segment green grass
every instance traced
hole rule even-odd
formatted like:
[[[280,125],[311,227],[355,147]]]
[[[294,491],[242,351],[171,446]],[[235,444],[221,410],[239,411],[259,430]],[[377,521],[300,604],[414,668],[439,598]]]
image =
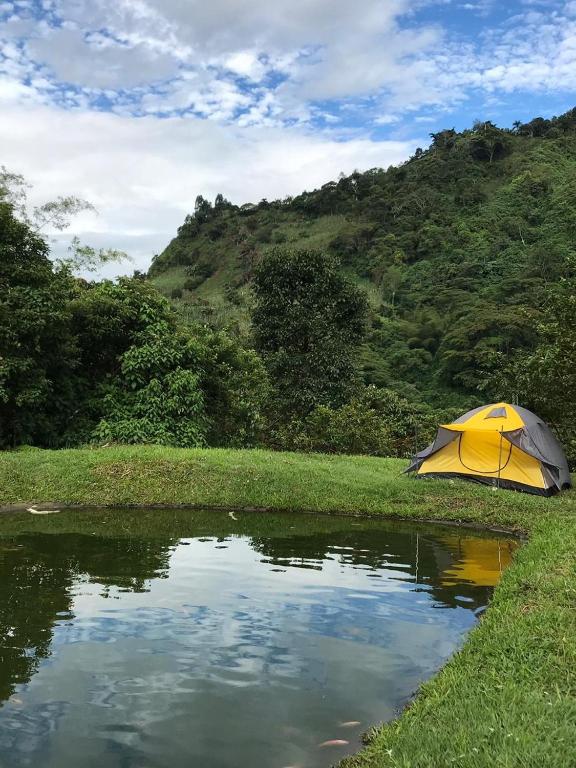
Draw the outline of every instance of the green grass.
[[[173,289],[179,288],[182,289],[185,281],[187,278],[186,267],[182,266],[175,266],[177,267],[172,267],[163,272],[150,281],[155,288],[164,295],[169,297]]]
[[[238,242],[229,235],[213,242],[207,237],[198,238],[194,246],[175,239],[167,248],[171,250],[182,251],[193,248],[202,252],[202,257],[215,267],[215,272],[192,291],[184,290],[182,298],[171,301],[184,322],[205,323],[207,319],[195,302],[201,300],[208,303],[212,310],[208,318],[209,324],[216,328],[237,327],[244,336],[250,332],[247,286],[240,290],[242,302],[239,306],[233,304],[226,298],[225,287],[241,276],[245,269],[239,254]],[[282,242],[257,243],[256,248],[262,255],[277,247],[327,249],[346,222],[346,217],[339,215],[320,216],[312,220],[285,213],[274,230],[285,238]],[[150,278],[151,284],[165,296],[171,298],[172,291],[178,288],[182,289],[188,276],[186,266],[170,266]],[[371,302],[376,308],[381,302],[378,289],[367,280],[358,277],[350,270],[356,282],[366,288]]]
[[[346,217],[341,215],[323,215],[314,219],[290,221],[283,225],[278,226],[277,230],[287,237],[283,244],[293,248],[327,249],[331,240],[336,237],[346,222]],[[265,251],[276,246],[272,243],[262,250]]]
[[[345,762],[347,768],[437,768],[444,765],[465,768],[572,768],[576,763],[576,494],[570,491],[550,500],[457,482],[419,481],[400,475],[405,463],[399,460],[247,451],[115,447],[95,450],[59,451],[31,451],[0,454],[0,504],[56,502],[64,504],[111,505],[187,505],[269,509],[270,524],[277,527],[283,523],[273,511],[286,510],[366,515],[371,517],[426,519],[467,522],[480,526],[505,527],[530,534],[528,542],[520,549],[495,592],[491,606],[463,646],[439,674],[423,686],[413,704],[397,720],[372,731],[365,752]],[[73,528],[80,512],[36,518],[23,512],[0,516],[0,532]],[[178,512],[134,511],[124,515],[140,515],[144,527],[153,525],[154,516],[168,515],[172,525],[178,525]],[[105,526],[120,527],[122,514],[111,512]]]

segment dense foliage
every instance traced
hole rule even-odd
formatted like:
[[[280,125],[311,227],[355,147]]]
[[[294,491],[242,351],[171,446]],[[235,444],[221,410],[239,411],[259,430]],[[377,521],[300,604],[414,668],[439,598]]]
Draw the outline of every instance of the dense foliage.
[[[0,444],[74,445],[89,442],[157,442],[176,445],[264,445],[312,450],[406,455],[425,441],[435,425],[468,408],[496,398],[522,402],[547,418],[557,430],[576,464],[576,432],[571,421],[574,405],[576,217],[576,109],[551,120],[536,119],[507,131],[485,121],[459,133],[450,129],[433,134],[431,145],[401,166],[355,173],[293,198],[236,206],[219,195],[213,204],[201,196],[166,250],[154,258],[149,274],[112,282],[87,282],[73,277],[74,263],[53,265],[45,241],[0,187]],[[90,249],[88,262],[117,257],[116,251],[99,254]],[[83,248],[76,247],[77,258],[87,260]]]
[[[409,456],[433,439],[439,422],[461,414],[449,409],[438,411],[424,405],[415,404],[387,389],[379,389],[370,385],[359,389],[349,402],[336,408],[323,405],[317,406],[304,417],[295,418],[271,430],[268,440],[272,446],[300,451],[310,451],[328,453],[365,454],[380,456]]]
[[[198,329],[195,334],[180,328],[175,330],[167,323],[159,323],[148,327],[120,358],[120,371],[104,401],[104,415],[94,433],[100,440],[124,443],[152,443],[190,447],[205,445],[249,445],[254,443],[267,388],[265,375],[260,360],[253,352],[241,350],[222,334],[207,333]]]
[[[557,425],[563,420],[565,398],[547,406],[531,394],[537,383],[521,387],[518,379],[524,369],[517,356],[545,353],[550,372],[554,370],[548,329],[556,287],[569,278],[576,252],[576,108],[557,118],[515,124],[512,129],[502,129],[489,122],[479,122],[466,131],[445,130],[431,135],[431,145],[401,166],[355,173],[293,198],[238,207],[220,197],[214,205],[199,196],[195,213],[188,217],[175,238],[153,262],[149,278],[162,292],[181,291],[173,303],[182,317],[225,329],[253,344],[248,318],[253,310],[259,263],[279,246],[290,251],[322,251],[335,257],[342,272],[364,289],[370,305],[366,338],[360,349],[359,363],[364,383],[395,392],[419,409],[462,410],[499,397],[530,404]],[[517,372],[504,382],[506,368]]]
[[[353,391],[355,374],[354,353],[363,336],[367,302],[365,296],[339,269],[331,257],[316,251],[276,249],[265,256],[256,269],[254,280],[255,302],[252,317],[256,347],[262,356],[275,388],[275,410],[282,416],[305,416],[317,405],[340,405],[349,400]]]
[[[49,258],[47,245],[28,223],[19,220],[9,201],[0,203],[0,448],[26,443],[49,446],[77,445],[94,440],[133,443],[158,443],[184,446],[253,444],[260,429],[261,412],[267,392],[267,377],[259,357],[222,334],[203,328],[180,327],[168,301],[140,277],[90,283],[73,277],[68,267],[55,267]]]
[[[70,300],[74,292],[68,274],[55,272],[49,259],[46,243],[25,224],[14,217],[11,204],[0,201],[0,446],[15,445],[33,440],[50,441],[56,432],[63,427],[63,414],[72,397],[70,378],[77,364],[78,350],[71,326]],[[48,418],[48,411],[53,411],[53,418]]]
[[[500,376],[498,382],[499,392],[514,391],[517,399],[546,418],[555,429],[565,448],[572,466],[576,466],[576,429],[574,423],[576,408],[576,261],[571,259],[566,264],[566,277],[550,287],[538,326],[538,343],[534,349],[519,351],[508,360],[500,359]]]

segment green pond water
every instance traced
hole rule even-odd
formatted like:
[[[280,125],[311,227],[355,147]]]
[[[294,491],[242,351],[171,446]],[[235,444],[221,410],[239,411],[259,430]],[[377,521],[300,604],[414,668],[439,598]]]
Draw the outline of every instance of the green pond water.
[[[26,533],[2,533],[0,547],[0,767],[9,768],[322,768],[359,749],[361,732],[396,715],[421,682],[433,674],[459,646],[485,606],[517,543],[509,538],[484,536],[453,528],[307,516],[236,513],[166,511],[70,511],[45,518],[25,518]]]

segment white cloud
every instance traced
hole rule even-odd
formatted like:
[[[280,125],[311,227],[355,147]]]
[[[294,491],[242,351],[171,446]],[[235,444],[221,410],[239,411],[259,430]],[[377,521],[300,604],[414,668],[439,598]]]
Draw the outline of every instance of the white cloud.
[[[375,125],[388,125],[393,124],[399,122],[400,116],[388,113],[384,113],[386,114],[381,114],[376,117],[374,121]]]
[[[127,90],[173,79],[176,83],[193,74],[216,82],[238,76],[246,79],[252,90],[246,97],[247,103],[238,103],[237,112],[251,110],[253,120],[259,113],[267,123],[271,114],[260,107],[263,94],[253,89],[268,76],[277,78],[276,84],[267,88],[277,91],[278,117],[300,119],[306,101],[347,97],[370,93],[383,88],[397,89],[408,66],[429,51],[441,38],[439,28],[426,25],[408,29],[401,28],[401,20],[419,0],[364,0],[361,11],[347,0],[277,0],[273,4],[266,0],[213,0],[209,4],[199,0],[92,0],[57,0],[52,7],[57,15],[48,15],[26,42],[30,67],[42,68],[55,79],[83,88]],[[129,105],[135,111],[147,93],[134,93]],[[222,109],[211,110],[219,117],[230,115],[225,104]]]
[[[363,0],[361,8],[347,0],[210,0],[91,0],[46,0],[47,16],[31,30],[31,20],[22,12],[0,32],[9,58],[0,68],[19,67],[22,73],[71,84],[77,88],[65,100],[69,105],[98,104],[99,93],[106,91],[121,113],[170,114],[185,110],[218,120],[239,120],[241,124],[263,124],[309,120],[319,103],[369,97],[375,101],[367,109],[369,120],[391,111],[398,113],[428,105],[446,106],[460,103],[476,88],[490,95],[496,91],[573,90],[576,78],[576,0],[563,4],[507,3],[508,20],[478,37],[449,36],[441,24],[443,10],[437,12],[438,23],[419,20],[415,12],[429,0]],[[494,0],[478,0],[465,6],[488,13]],[[24,51],[13,42],[26,41]]]
[[[567,93],[576,90],[576,0],[546,4],[525,1],[498,5],[508,13],[507,20],[478,32],[450,34],[440,23],[454,6],[477,12],[474,29],[496,3],[490,0],[463,3],[429,0],[311,0],[90,0],[41,0],[46,16],[39,20],[22,6],[0,0],[0,144],[4,150],[0,162],[26,174],[36,184],[39,199],[72,192],[91,199],[101,210],[100,218],[81,220],[77,226],[98,245],[119,247],[133,252],[140,267],[170,238],[199,192],[212,197],[219,190],[237,202],[296,193],[336,177],[339,172],[393,163],[404,159],[418,142],[373,142],[368,137],[373,126],[398,125],[407,113],[427,107],[425,115],[415,115],[414,125],[469,99],[485,104],[511,93]],[[436,5],[436,24],[418,18],[417,9],[426,4]],[[315,124],[330,125],[329,131],[314,129]]]
[[[30,58],[47,66],[49,70],[58,80],[92,88],[131,88],[160,81],[175,74],[178,67],[177,59],[166,53],[158,53],[142,43],[129,46],[110,43],[103,45],[101,41],[89,42],[81,30],[60,28],[51,30],[48,34],[31,40],[28,47]]]
[[[266,73],[266,65],[259,59],[257,54],[253,51],[239,51],[229,56],[224,62],[226,67],[234,73],[255,81],[260,81]]]
[[[147,268],[152,255],[164,247],[193,206],[197,193],[213,198],[218,191],[237,203],[282,197],[316,187],[338,176],[338,172],[400,163],[414,150],[416,143],[399,141],[381,142],[359,139],[343,142],[286,128],[242,128],[218,125],[194,118],[140,118],[82,111],[67,112],[46,106],[26,108],[14,105],[0,110],[0,144],[4,150],[2,161],[14,171],[24,174],[33,185],[34,201],[44,201],[60,194],[74,194],[90,200],[100,211],[99,217],[86,215],[75,222],[71,232],[98,246],[123,248],[135,257],[134,267]]]
[[[556,12],[547,13],[530,10],[525,14],[513,17],[503,35],[492,34],[487,37],[488,50],[476,67],[468,66],[468,71],[463,73],[463,82],[483,88],[490,92],[498,90],[502,92],[524,91],[532,93],[542,91],[573,91],[576,87],[576,21]]]

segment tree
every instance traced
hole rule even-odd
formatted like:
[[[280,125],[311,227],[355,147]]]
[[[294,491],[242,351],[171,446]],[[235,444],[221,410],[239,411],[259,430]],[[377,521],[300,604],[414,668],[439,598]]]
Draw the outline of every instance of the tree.
[[[75,196],[62,196],[30,209],[27,194],[29,186],[22,175],[9,172],[4,166],[0,166],[0,201],[10,204],[14,216],[40,237],[46,228],[62,231],[69,228],[72,218],[83,212],[97,213],[96,209],[90,202]],[[116,249],[96,249],[81,242],[78,237],[73,237],[68,248],[68,256],[57,260],[58,265],[72,272],[94,272],[104,264],[132,259],[124,252]]]
[[[354,354],[363,337],[367,312],[367,301],[364,293],[342,274],[334,260],[326,254],[316,251],[275,249],[265,256],[256,270],[254,281],[256,300],[252,315],[257,349],[261,352],[275,390],[276,412],[284,417],[306,414],[317,405],[341,405],[349,397],[355,377]]]
[[[232,203],[224,197],[222,193],[218,193],[215,198],[214,206],[214,210],[216,213],[220,213],[226,210],[233,208]]]
[[[457,134],[454,128],[450,129],[446,129],[435,133],[431,133],[430,136],[432,139],[432,145],[434,149],[447,149],[449,150],[453,148],[456,142]]]
[[[23,442],[52,441],[55,437],[56,425],[72,396],[70,382],[72,373],[77,363],[77,347],[72,331],[68,303],[73,294],[74,284],[67,272],[56,272],[48,256],[48,244],[26,223],[18,220],[10,203],[0,202],[0,447],[13,446]]]
[[[499,159],[508,153],[511,145],[509,134],[496,126],[489,121],[481,123],[476,123],[470,140],[471,152],[474,158],[478,160],[488,160],[491,165],[495,159]]]
[[[576,411],[576,258],[571,257],[567,265],[567,275],[549,289],[541,320],[537,325],[538,343],[533,351],[520,351],[509,361],[503,357],[499,358],[500,372],[496,387],[498,396],[516,399],[549,421],[561,438],[572,467],[576,466],[576,428],[573,415]]]
[[[86,244],[82,244],[78,237],[73,237],[68,250],[68,256],[59,259],[57,263],[61,266],[75,273],[90,272],[96,272],[101,266],[111,263],[116,263],[127,260],[131,262],[131,258],[124,252],[113,248],[107,249],[96,249]]]
[[[70,308],[80,351],[82,372],[89,382],[97,382],[118,374],[120,370],[120,358],[149,327],[164,323],[173,332],[176,328],[176,320],[169,302],[148,283],[138,279],[123,277],[116,282],[106,280],[99,283],[82,284],[71,303]]]
[[[209,427],[206,438],[209,445],[218,446],[251,446],[256,445],[264,426],[263,414],[270,392],[268,377],[262,361],[256,352],[244,348],[224,332],[212,332],[206,329],[197,328],[193,331],[203,342],[206,352],[203,362],[203,373],[202,384],[206,407],[209,418]]]
[[[144,444],[149,443],[187,447],[196,447],[204,444],[208,421],[204,406],[204,398],[200,384],[202,351],[195,340],[170,333],[166,324],[161,323],[146,330],[141,336],[140,342],[132,347],[121,357],[121,373],[104,403],[105,413],[95,431],[95,437],[103,441]]]
[[[205,330],[173,329],[167,322],[160,322],[139,333],[136,342],[120,357],[120,370],[105,398],[103,416],[94,433],[98,440],[128,443],[154,443],[186,447],[205,445],[252,445],[259,429],[262,406],[267,391],[265,372],[255,353],[242,350],[222,333],[214,334]]]
[[[206,222],[211,218],[213,211],[212,204],[201,195],[197,195],[195,202],[194,217],[200,225]]]

